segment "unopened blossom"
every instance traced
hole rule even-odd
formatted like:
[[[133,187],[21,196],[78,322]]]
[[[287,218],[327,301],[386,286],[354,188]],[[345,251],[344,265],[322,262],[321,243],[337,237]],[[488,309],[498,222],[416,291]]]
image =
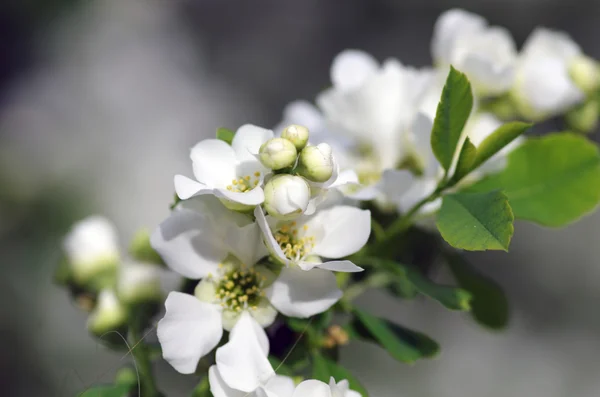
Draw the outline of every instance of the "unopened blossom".
[[[582,50],[567,34],[543,28],[536,28],[526,41],[519,57],[515,83],[511,93],[518,105],[520,112],[525,116],[535,120],[553,116],[564,112],[575,105],[581,103],[585,97],[584,92],[575,83],[570,74],[570,66],[583,56]]]
[[[114,272],[118,266],[119,262],[119,252],[117,234],[114,225],[107,219],[101,216],[91,216],[74,224],[64,240],[63,245],[64,250],[72,276],[77,283],[84,284],[90,281],[95,277],[103,273]]]
[[[516,45],[511,35],[505,28],[488,26],[487,21],[478,15],[459,9],[451,9],[441,14],[435,25],[432,43],[432,53],[435,63],[439,66],[447,66],[451,65],[467,75],[473,86],[474,90],[482,95],[496,95],[508,91],[513,83],[515,64],[517,57]]]
[[[299,216],[307,210],[311,197],[311,190],[309,185],[305,179],[299,176],[284,174],[280,174],[272,177],[265,185],[265,198],[264,207],[269,214],[279,219],[291,219]]]
[[[217,350],[215,359],[216,363],[210,367],[208,372],[211,393],[215,397],[241,397],[246,396],[269,397],[292,397],[295,386],[293,381],[290,377],[277,375],[267,358],[269,349],[268,342],[261,330],[254,327],[248,315],[244,314],[232,330],[228,342]]]
[[[117,280],[116,291],[119,298],[123,303],[132,304],[154,301],[159,301],[163,299],[163,293],[165,292],[164,283],[174,278],[174,274],[157,265],[147,263],[133,262],[127,262],[120,266]]]
[[[295,389],[292,397],[361,397],[361,394],[349,388],[349,383],[346,379],[336,383],[335,379],[331,376],[329,384],[321,381],[312,379],[301,382]]]
[[[273,170],[278,170],[292,166],[296,163],[297,155],[297,150],[295,145],[290,140],[283,138],[273,138],[262,144],[259,150],[259,158],[262,164],[266,167]]]
[[[190,154],[193,164],[193,171],[196,181],[181,175],[175,175],[175,189],[179,198],[184,200],[196,195],[212,194],[222,200],[230,209],[243,210],[251,209],[264,201],[264,195],[262,187],[265,175],[271,171],[261,164],[257,156],[261,145],[273,137],[273,131],[247,124],[238,129],[232,141],[231,146],[225,142],[217,139],[207,139],[200,142],[193,147]]]
[[[127,318],[127,310],[119,300],[116,295],[115,292],[109,289],[105,289],[100,291],[97,298],[96,304],[87,321],[87,327],[89,331],[99,337],[106,333],[117,329],[126,324]]]
[[[301,175],[314,182],[321,183],[328,181],[332,177],[334,170],[334,163],[331,146],[326,143],[321,143],[315,146],[306,146],[300,153],[298,159],[298,171]]]
[[[281,137],[293,143],[298,151],[302,150],[307,144],[309,140],[309,129],[303,125],[295,124],[291,124],[284,128]]]

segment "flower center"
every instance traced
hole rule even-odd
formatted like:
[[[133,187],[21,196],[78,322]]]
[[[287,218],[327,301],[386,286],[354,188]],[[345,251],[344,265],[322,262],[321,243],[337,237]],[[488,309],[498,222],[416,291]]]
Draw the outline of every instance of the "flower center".
[[[276,240],[286,257],[291,260],[298,260],[303,258],[311,252],[315,245],[315,240],[314,236],[307,236],[303,233],[300,237],[296,222],[292,221],[281,226],[274,236]],[[302,228],[305,233],[308,230],[308,226],[304,225]]]
[[[221,306],[226,309],[238,312],[249,307],[255,310],[260,300],[265,294],[262,287],[267,279],[253,268],[249,268],[243,264],[238,268],[231,269],[225,272],[218,282],[216,290],[216,298],[221,301]],[[224,267],[220,264],[220,268]]]
[[[250,175],[241,176],[240,178],[232,180],[231,184],[226,186],[226,189],[235,192],[245,192],[250,190],[259,185],[260,181],[260,177],[261,173],[257,171],[252,175],[256,178],[252,181],[252,176]]]

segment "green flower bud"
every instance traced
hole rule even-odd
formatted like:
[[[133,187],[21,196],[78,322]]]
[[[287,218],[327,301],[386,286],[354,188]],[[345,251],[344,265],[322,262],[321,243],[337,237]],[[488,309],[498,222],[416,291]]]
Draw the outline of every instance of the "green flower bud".
[[[322,143],[316,146],[307,146],[300,152],[299,161],[298,172],[303,176],[311,181],[320,183],[325,182],[330,179],[333,173],[333,160],[331,147],[327,143]]]
[[[265,186],[264,191],[265,196],[264,207],[268,214],[276,218],[285,220],[294,218],[302,214],[307,208],[311,195],[310,188],[308,184],[302,177],[285,174],[277,175],[270,179]]]
[[[264,166],[273,170],[278,170],[292,166],[295,164],[297,156],[297,152],[296,148],[292,142],[283,138],[272,138],[266,142],[260,147],[259,154],[260,161]]]
[[[570,111],[565,115],[565,119],[570,128],[583,133],[589,133],[593,131],[597,128],[599,119],[599,105],[597,100],[590,100],[582,105]]]
[[[600,86],[600,69],[596,61],[584,55],[577,57],[569,63],[569,74],[574,83],[583,91],[587,94],[590,94],[596,91]]]
[[[159,254],[152,248],[150,241],[150,232],[146,229],[139,229],[134,236],[130,244],[129,252],[134,259],[138,261],[151,263],[156,264],[164,265],[163,261]]]
[[[292,124],[284,129],[282,133],[282,138],[286,139],[293,143],[295,147],[298,151],[302,150],[307,144],[309,139],[309,131],[306,127],[299,125]]]
[[[162,300],[163,295],[160,283],[160,267],[151,264],[139,263],[129,263],[122,266],[118,279],[117,286],[117,293],[120,300],[127,305],[131,305]]]
[[[117,297],[115,293],[111,290],[106,289],[101,291],[98,296],[96,306],[88,318],[87,327],[90,332],[99,337],[108,332],[120,328],[126,324],[127,316],[126,310]]]

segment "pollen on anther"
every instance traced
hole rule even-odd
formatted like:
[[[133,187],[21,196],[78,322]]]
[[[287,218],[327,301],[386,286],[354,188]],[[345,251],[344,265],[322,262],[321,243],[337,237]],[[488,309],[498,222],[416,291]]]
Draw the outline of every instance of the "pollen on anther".
[[[232,182],[233,185],[237,185],[238,183],[239,182],[235,179],[233,179]]]
[[[261,173],[258,171],[257,170],[254,174],[254,176],[259,177],[260,177]]]

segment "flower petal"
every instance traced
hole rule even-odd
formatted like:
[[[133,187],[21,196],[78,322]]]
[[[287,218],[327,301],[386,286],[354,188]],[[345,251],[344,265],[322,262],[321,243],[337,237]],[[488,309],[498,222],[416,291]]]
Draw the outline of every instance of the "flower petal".
[[[260,163],[255,156],[259,151],[261,145],[265,142],[273,137],[273,131],[249,124],[239,127],[233,139],[231,148],[235,151],[235,153],[239,162],[245,162]]]
[[[265,384],[264,388],[268,393],[269,396],[284,397],[292,397],[295,387],[293,379],[287,376],[275,375]]]
[[[267,327],[271,325],[275,320],[277,316],[278,312],[270,303],[267,299],[263,299],[257,304],[256,309],[252,309],[250,312],[252,316],[261,327]]]
[[[195,372],[199,359],[211,351],[218,343],[222,335],[221,314],[215,305],[202,302],[193,296],[178,292],[171,292],[165,302],[166,311],[165,316],[158,322],[157,333],[164,357],[179,373],[188,374]]]
[[[205,185],[182,175],[175,175],[174,180],[174,184],[175,190],[177,195],[180,199],[185,200],[192,197],[197,195],[208,194],[213,194],[213,189],[209,188]]]
[[[269,350],[269,342],[266,334],[263,328],[259,325],[255,319],[250,313],[250,312],[246,310],[241,313],[239,320],[232,329],[230,333],[229,339],[236,338],[238,337],[238,334],[242,332],[247,333],[254,335],[260,346],[265,356],[268,356]]]
[[[209,369],[208,374],[209,378],[210,390],[214,397],[245,397],[248,393],[233,389],[227,385],[221,376],[216,365],[212,365]]]
[[[319,264],[315,266],[321,269],[340,272],[360,272],[364,270],[364,269],[356,265],[352,262],[347,260],[340,261],[329,261]]]
[[[394,203],[398,203],[403,196],[410,190],[416,179],[412,173],[406,170],[385,170],[382,176],[381,183],[381,189],[385,196]]]
[[[332,397],[331,389],[329,385],[321,381],[311,379],[301,382],[296,388],[293,394],[293,397]]]
[[[336,89],[345,90],[352,90],[360,87],[368,77],[377,72],[379,65],[377,61],[372,56],[365,52],[357,50],[345,50],[336,56],[333,61],[331,68],[331,81]]]
[[[191,150],[190,157],[193,162],[193,170],[195,178],[200,182],[210,187],[223,187],[230,183],[236,176],[235,169],[237,162],[234,150],[226,142],[216,139],[206,139],[196,144]]]
[[[172,213],[170,217],[161,223],[151,236],[151,245],[162,257],[170,268],[183,276],[194,279],[202,278],[215,271],[220,261],[227,256],[228,251],[209,217],[183,208]]]
[[[287,266],[292,262],[286,257],[281,248],[275,239],[266,218],[263,210],[261,206],[256,206],[254,213],[256,221],[259,226],[261,230],[263,235],[263,239],[266,245],[269,252],[273,255],[283,264]]]
[[[324,235],[321,240],[317,242],[311,254],[313,254],[328,258],[339,258],[353,254],[362,248],[366,243],[369,237],[371,230],[371,218],[370,211],[366,210],[362,210],[354,207],[341,205],[327,209],[317,213],[309,222],[319,224],[324,228]]]
[[[343,293],[338,289],[335,276],[330,271],[318,269],[313,269],[309,271],[305,271],[297,267],[284,268],[284,267],[276,281],[267,290],[267,296],[274,307],[280,312],[287,316],[306,318],[319,313],[323,312],[328,309],[340,299]]]
[[[218,197],[221,197],[234,202],[249,206],[255,206],[260,204],[264,202],[264,190],[260,187],[256,187],[251,190],[244,192],[236,192],[230,191],[226,189],[216,189],[214,194]]]
[[[270,364],[265,353],[264,347],[262,347],[257,337],[252,321],[244,321],[241,317],[232,331],[229,342],[218,349],[216,353],[216,361],[218,370],[226,384],[232,388],[246,392],[253,392],[262,384],[274,374],[273,369]]]
[[[434,26],[433,38],[431,46],[432,56],[435,62],[445,64],[451,63],[451,55],[455,48],[454,43],[458,36],[483,29],[487,24],[484,18],[476,14],[459,9],[451,9],[441,14],[438,18]]]

